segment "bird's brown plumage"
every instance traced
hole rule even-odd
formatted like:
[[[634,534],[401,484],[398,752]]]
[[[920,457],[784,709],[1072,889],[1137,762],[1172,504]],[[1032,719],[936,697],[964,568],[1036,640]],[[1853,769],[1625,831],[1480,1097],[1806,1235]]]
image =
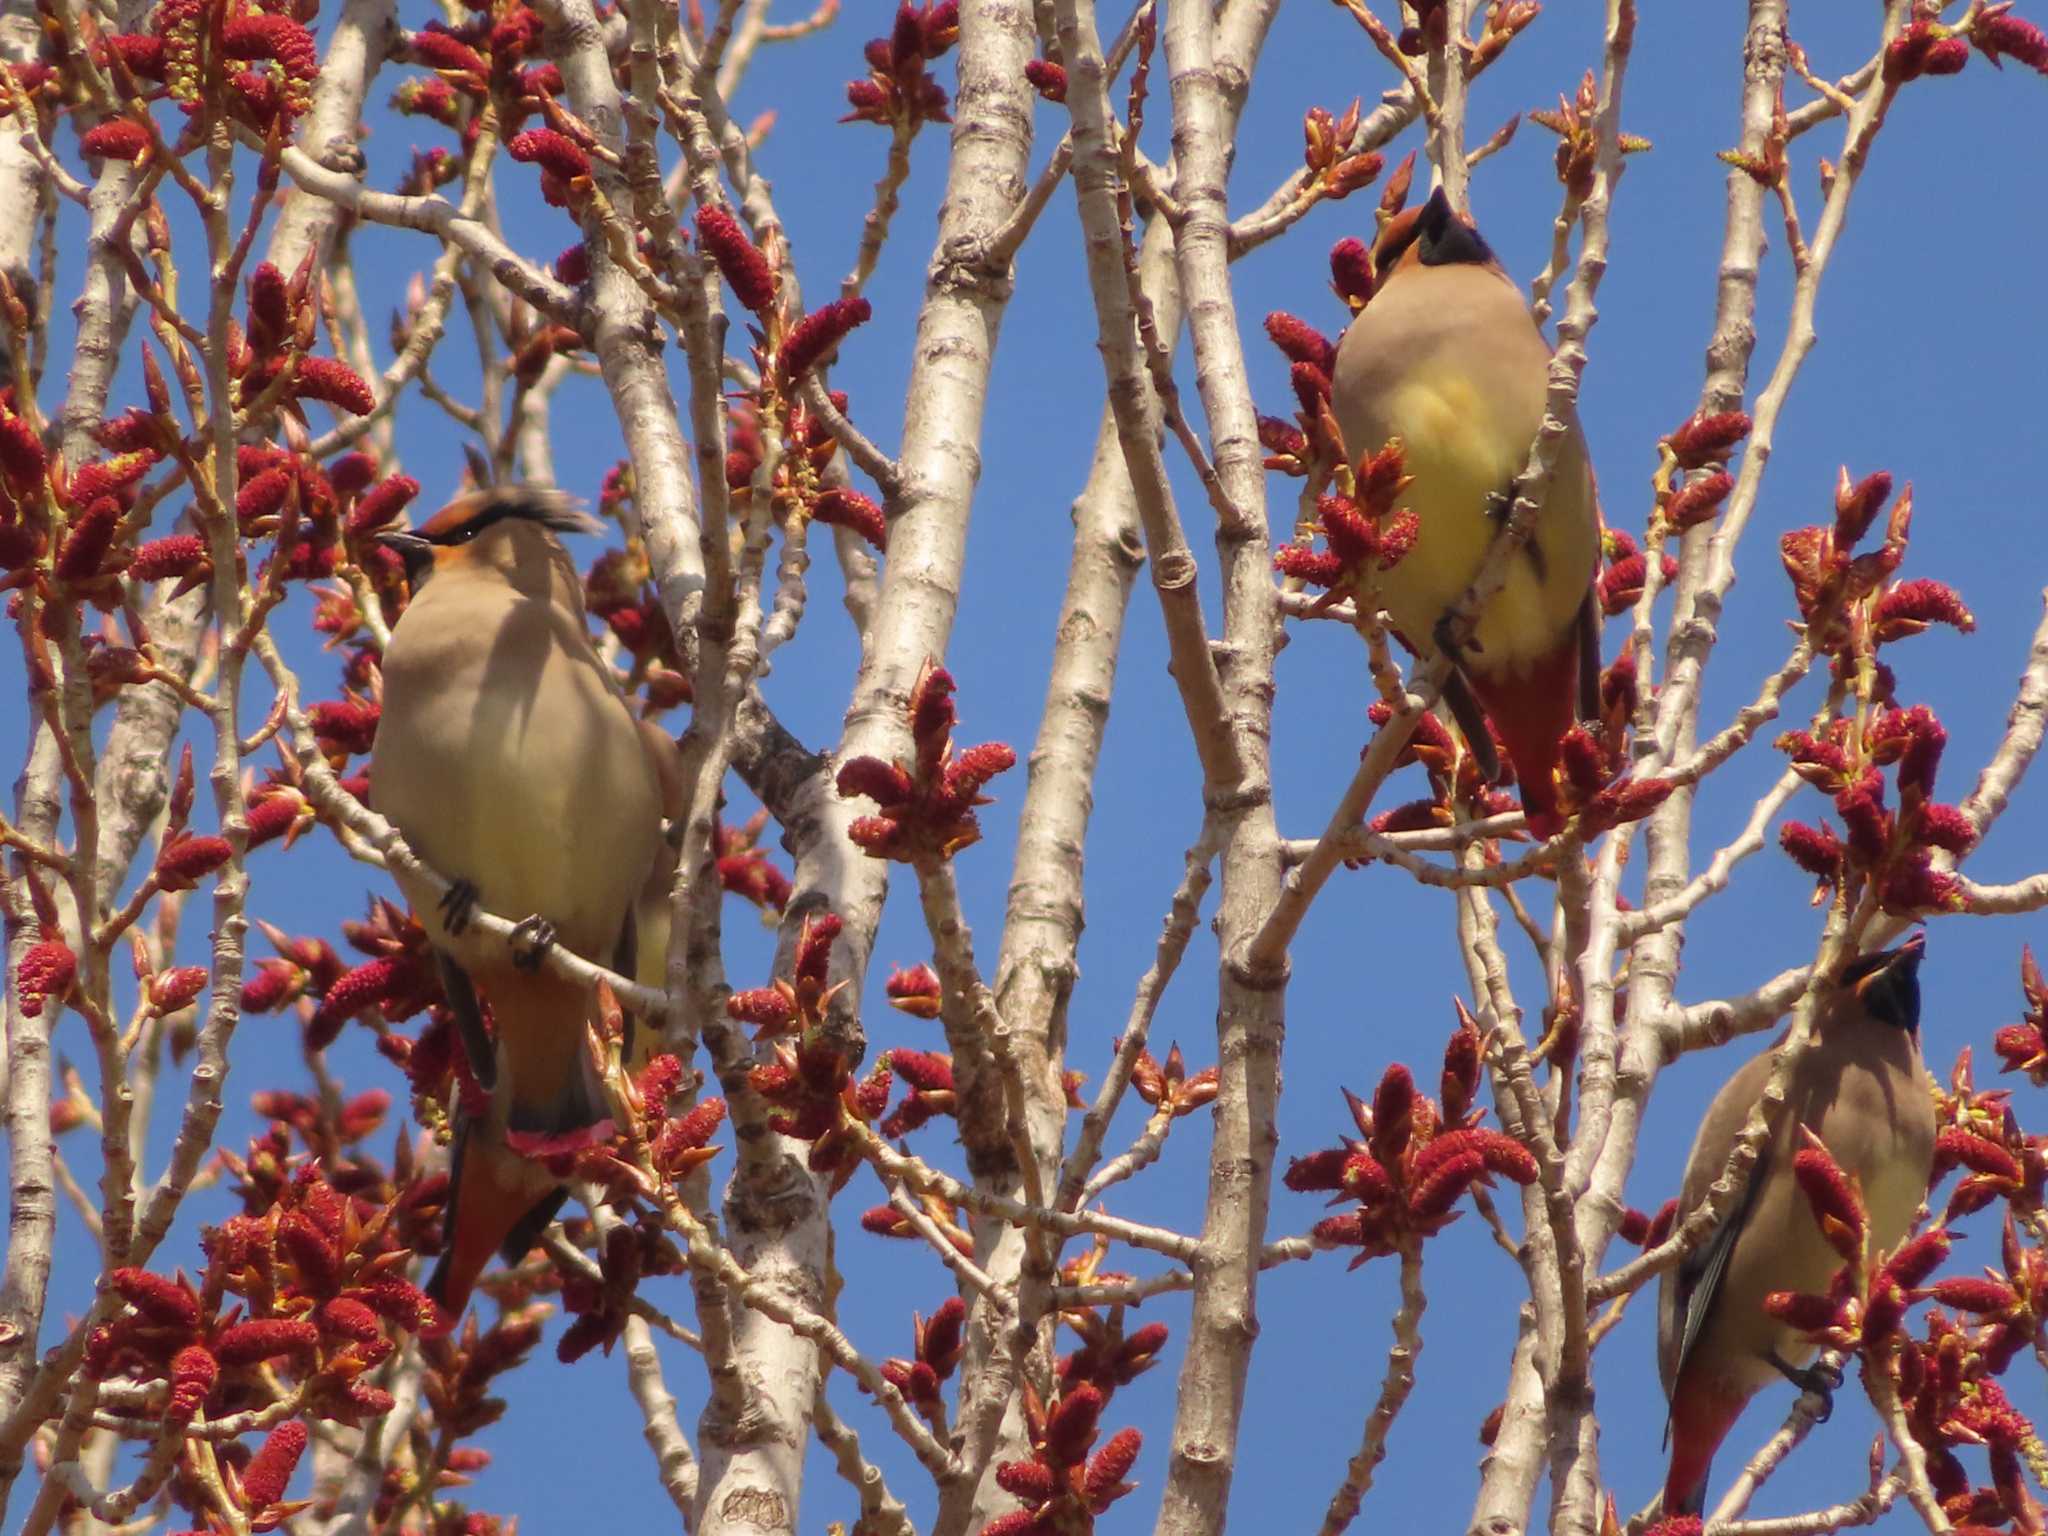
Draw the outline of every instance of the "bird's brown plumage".
[[[1935,1136],[1935,1112],[1919,1048],[1917,970],[1921,950],[1918,942],[1854,963],[1824,1001],[1815,1042],[1795,1072],[1779,1122],[1722,1226],[1660,1284],[1658,1369],[1672,1407],[1672,1465],[1666,1492],[1666,1514],[1699,1512],[1712,1453],[1750,1397],[1781,1375],[1771,1356],[1796,1368],[1816,1353],[1808,1339],[1764,1314],[1761,1302],[1772,1290],[1823,1292],[1843,1261],[1824,1237],[1792,1174],[1802,1128],[1811,1129],[1863,1190],[1873,1254],[1893,1248],[1904,1238],[1927,1191]],[[1713,1099],[1694,1140],[1679,1199],[1680,1218],[1705,1200],[1775,1068],[1780,1041],[1737,1071]]]
[[[1430,651],[1439,622],[1475,578],[1500,524],[1497,509],[1524,467],[1545,411],[1550,349],[1520,294],[1470,224],[1452,213],[1441,192],[1392,221],[1376,246],[1381,286],[1347,331],[1338,349],[1330,405],[1354,461],[1399,437],[1412,484],[1400,501],[1420,518],[1416,546],[1382,580],[1382,596],[1395,627],[1414,648]],[[1506,583],[1479,614],[1472,645],[1456,660],[1507,746],[1522,783],[1525,805],[1540,833],[1557,830],[1551,779],[1559,739],[1577,714],[1593,712],[1587,683],[1597,670],[1597,612],[1588,608],[1598,555],[1598,516],[1583,435],[1574,419],[1560,448],[1549,498],[1533,535],[1511,564]]]
[[[634,718],[591,643],[577,572],[552,530],[585,526],[565,500],[547,493],[498,489],[462,497],[412,534],[393,539],[416,572],[414,596],[394,629],[383,663],[383,709],[371,765],[372,800],[430,869],[474,888],[477,906],[503,917],[545,919],[557,943],[590,960],[632,968],[631,911],[660,841],[664,778],[657,747]],[[488,1007],[496,1045],[487,1048],[473,1014],[464,1023],[477,1077],[491,1089],[489,1113],[459,1125],[449,1256],[435,1277],[440,1299],[456,1314],[475,1275],[530,1207],[553,1196],[555,1180],[506,1146],[507,1131],[564,1132],[596,1122],[603,1103],[581,1047],[593,1004],[584,990],[544,969],[521,969],[506,945],[450,918],[432,889],[401,874],[398,882],[442,955],[452,1004],[461,1017],[470,985]]]

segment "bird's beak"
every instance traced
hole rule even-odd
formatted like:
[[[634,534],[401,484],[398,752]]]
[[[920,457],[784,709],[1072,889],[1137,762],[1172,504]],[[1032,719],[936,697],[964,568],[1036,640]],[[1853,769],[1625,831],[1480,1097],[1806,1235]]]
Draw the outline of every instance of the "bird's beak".
[[[408,579],[414,587],[418,586],[425,571],[431,567],[435,547],[426,540],[410,532],[392,531],[377,535],[376,542],[398,554],[403,562]]]

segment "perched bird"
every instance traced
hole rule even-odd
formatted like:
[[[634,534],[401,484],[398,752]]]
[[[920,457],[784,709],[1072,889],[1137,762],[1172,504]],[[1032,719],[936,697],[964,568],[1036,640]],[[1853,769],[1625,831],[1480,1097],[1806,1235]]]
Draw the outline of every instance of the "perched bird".
[[[1545,410],[1550,351],[1522,296],[1470,221],[1456,214],[1439,188],[1425,205],[1392,219],[1376,244],[1374,259],[1380,286],[1339,343],[1330,404],[1353,462],[1398,437],[1412,482],[1398,503],[1416,512],[1420,527],[1413,549],[1383,578],[1382,595],[1396,631],[1419,653],[1441,646],[1440,623],[1474,578],[1508,511],[1508,494],[1527,461]],[[1554,482],[1534,533],[1513,558],[1504,587],[1481,609],[1472,638],[1451,659],[1458,665],[1444,696],[1489,780],[1499,769],[1479,708],[1490,717],[1514,765],[1532,832],[1549,837],[1562,827],[1552,778],[1560,738],[1576,718],[1598,716],[1599,614],[1593,591],[1599,552],[1599,526],[1593,480],[1580,427],[1573,419],[1558,454]]]
[[[544,1167],[513,1150],[507,1133],[561,1134],[602,1120],[604,1097],[582,1047],[594,1003],[585,990],[539,968],[550,943],[629,975],[635,971],[634,904],[658,850],[672,744],[660,730],[637,722],[591,642],[578,573],[555,533],[597,531],[601,525],[553,492],[495,487],[458,498],[415,532],[381,536],[405,560],[414,591],[384,653],[382,713],[371,763],[372,800],[428,866],[454,884],[444,897],[401,873],[397,881],[431,936],[469,1066],[490,1101],[483,1116],[457,1115],[445,1252],[427,1287],[454,1319],[494,1250],[523,1255],[559,1206],[562,1191]],[[522,944],[511,948],[470,926],[476,908],[521,919]]]
[[[1671,1458],[1663,1505],[1665,1515],[1702,1513],[1710,1460],[1749,1398],[1781,1374],[1809,1391],[1829,1386],[1804,1367],[1815,1345],[1762,1311],[1763,1299],[1773,1291],[1824,1292],[1843,1260],[1825,1238],[1793,1174],[1803,1126],[1817,1134],[1839,1166],[1860,1183],[1873,1255],[1896,1247],[1905,1236],[1929,1185],[1936,1132],[1934,1103],[1918,1045],[1920,998],[1917,976],[1925,942],[1917,936],[1900,948],[1855,960],[1822,1001],[1816,1040],[1793,1076],[1779,1124],[1719,1229],[1660,1283],[1659,1366],[1670,1409]],[[1704,1202],[1771,1075],[1783,1038],[1731,1076],[1706,1111],[1690,1154],[1678,1203],[1682,1215]]]

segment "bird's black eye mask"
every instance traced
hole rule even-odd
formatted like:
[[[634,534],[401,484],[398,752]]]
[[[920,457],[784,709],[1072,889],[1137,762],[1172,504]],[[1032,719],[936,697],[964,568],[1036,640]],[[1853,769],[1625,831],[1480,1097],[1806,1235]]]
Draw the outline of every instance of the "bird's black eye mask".
[[[452,504],[418,530],[388,532],[378,536],[378,542],[397,553],[404,562],[410,584],[416,592],[432,572],[434,549],[447,549],[467,544],[488,528],[505,521],[525,521],[563,533],[601,533],[603,525],[568,498],[557,493],[517,489],[480,493]]]
[[[540,520],[519,509],[504,503],[493,503],[457,525],[423,536],[426,542],[444,548],[457,546],[468,542],[493,525],[512,518],[523,517],[536,521]]]
[[[508,520],[528,521],[561,533],[589,533],[602,530],[590,516],[566,498],[552,495],[508,495],[491,497],[471,515],[454,525],[421,535],[426,542],[445,548],[468,543],[489,527]]]
[[[1843,986],[1856,994],[1872,1018],[1913,1033],[1919,1028],[1921,999],[1917,976],[1922,952],[1917,942],[1902,949],[1863,956],[1851,964],[1843,973]]]

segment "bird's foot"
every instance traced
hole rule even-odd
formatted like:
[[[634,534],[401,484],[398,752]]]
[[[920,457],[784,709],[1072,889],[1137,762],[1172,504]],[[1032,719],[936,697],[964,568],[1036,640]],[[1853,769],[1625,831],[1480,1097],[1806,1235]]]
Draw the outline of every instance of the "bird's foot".
[[[1480,653],[1481,649],[1476,639],[1476,627],[1471,619],[1461,616],[1453,609],[1440,616],[1433,627],[1432,638],[1435,648],[1454,663],[1462,665],[1471,657]]]
[[[438,909],[448,933],[452,936],[459,936],[469,925],[475,913],[480,893],[475,884],[468,880],[459,878],[453,881],[438,903]]]
[[[1839,1366],[1824,1358],[1805,1368],[1792,1366],[1773,1352],[1768,1358],[1773,1367],[1803,1393],[1817,1397],[1822,1405],[1814,1420],[1816,1424],[1828,1422],[1832,1413],[1834,1391],[1842,1385],[1843,1375]]]
[[[513,948],[512,960],[516,968],[526,972],[537,971],[547,953],[556,943],[557,936],[555,926],[546,918],[537,913],[524,918],[514,927],[511,937]]]

